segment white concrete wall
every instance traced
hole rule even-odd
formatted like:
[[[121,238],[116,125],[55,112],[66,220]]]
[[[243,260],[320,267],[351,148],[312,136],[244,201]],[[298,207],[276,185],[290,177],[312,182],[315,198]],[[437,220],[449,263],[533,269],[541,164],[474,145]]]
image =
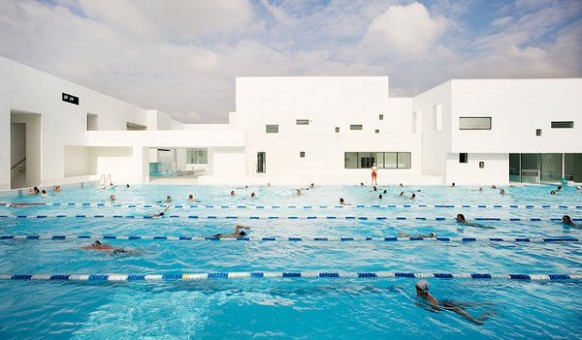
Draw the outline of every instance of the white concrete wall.
[[[452,91],[451,152],[504,153],[582,153],[582,79],[512,79],[510,80],[452,80]],[[492,129],[480,131],[474,130],[459,130],[459,117],[467,116],[492,116]],[[551,121],[574,121],[574,129],[551,129]],[[536,129],[542,129],[542,136],[536,137]]]
[[[89,147],[85,146],[65,146],[65,171],[64,176],[67,177],[86,176],[93,175],[97,175],[96,170],[90,168],[89,152]]]
[[[237,78],[237,104],[234,124],[245,130],[247,155],[246,160],[246,170],[248,176],[303,176],[308,182],[311,177],[349,176],[363,180],[369,177],[370,169],[345,169],[344,160],[345,152],[412,152],[412,169],[380,169],[380,176],[421,175],[420,148],[420,135],[412,133],[412,98],[388,98],[388,77],[284,77],[262,78]],[[256,174],[256,152],[266,152],[267,174]],[[279,133],[266,133],[266,125],[279,124]],[[350,124],[363,124],[363,131],[350,130]],[[309,119],[309,125],[296,125],[296,119]],[[300,157],[300,151],[305,151],[305,158]],[[340,127],[340,133],[335,132],[336,127]],[[378,119],[381,113],[384,120]]]
[[[449,151],[450,153],[451,145],[450,135],[451,131],[450,125],[451,117],[451,86],[450,82],[446,82],[415,97],[413,101],[413,112],[416,112],[418,121],[417,128],[417,134],[422,135],[421,155],[422,161],[422,174],[446,177],[446,156]],[[438,108],[442,115],[442,120],[437,129],[437,125],[435,112]]]
[[[509,181],[509,158],[508,154],[501,154],[487,153],[483,154],[475,153],[468,153],[468,163],[459,163],[459,153],[448,153],[446,161],[447,172],[446,174],[445,183],[449,184],[454,183],[458,185],[506,185]],[[484,168],[479,168],[479,162],[484,162]]]

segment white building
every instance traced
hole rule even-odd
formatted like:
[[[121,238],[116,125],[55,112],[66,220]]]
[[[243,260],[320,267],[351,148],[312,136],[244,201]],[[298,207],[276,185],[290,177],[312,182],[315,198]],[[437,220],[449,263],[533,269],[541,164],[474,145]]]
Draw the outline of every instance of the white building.
[[[505,184],[512,180],[543,180],[557,182],[563,177],[582,183],[582,139],[580,135],[582,120],[582,79],[504,80],[452,80],[413,97],[403,98],[390,97],[388,77],[296,77],[238,78],[236,85],[236,111],[230,113],[229,124],[182,124],[171,119],[169,114],[155,110],[147,110],[0,57],[0,190],[38,185],[48,185],[97,180],[108,175],[115,183],[139,183],[161,178],[203,183],[286,184],[351,184],[369,181],[371,163],[378,163],[380,184],[406,183],[435,184],[455,182],[459,184]]]

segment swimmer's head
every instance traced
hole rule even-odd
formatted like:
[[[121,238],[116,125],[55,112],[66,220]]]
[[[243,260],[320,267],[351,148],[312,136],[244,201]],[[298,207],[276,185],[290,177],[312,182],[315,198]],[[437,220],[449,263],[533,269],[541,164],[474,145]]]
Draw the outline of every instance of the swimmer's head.
[[[98,240],[96,240],[93,244],[93,246],[101,246],[102,245],[100,241]]]
[[[568,215],[564,215],[562,218],[562,222],[565,223],[571,223],[572,221],[571,222],[571,217]]]
[[[420,279],[416,284],[416,289],[419,290],[424,293],[428,293],[429,287],[428,282],[424,279]]]
[[[465,218],[463,214],[458,214],[457,213],[456,220],[460,222],[465,221]]]
[[[239,234],[239,236],[244,236],[248,234],[244,231],[240,231]]]

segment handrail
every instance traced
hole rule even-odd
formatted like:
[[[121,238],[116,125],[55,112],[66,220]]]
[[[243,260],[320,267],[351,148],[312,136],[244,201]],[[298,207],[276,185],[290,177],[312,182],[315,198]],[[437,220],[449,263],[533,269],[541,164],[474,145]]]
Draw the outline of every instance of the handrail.
[[[27,157],[25,156],[24,158],[15,164],[16,165],[11,166],[11,170],[12,170],[21,164],[25,161],[26,161]]]

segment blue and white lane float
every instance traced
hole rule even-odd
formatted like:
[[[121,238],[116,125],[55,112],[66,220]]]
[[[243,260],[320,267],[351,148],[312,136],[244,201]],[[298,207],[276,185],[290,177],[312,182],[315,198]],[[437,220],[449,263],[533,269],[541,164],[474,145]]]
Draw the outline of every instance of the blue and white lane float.
[[[490,204],[410,204],[394,205],[390,204],[384,205],[377,204],[331,205],[230,205],[210,204],[206,205],[202,204],[171,204],[170,207],[176,209],[268,209],[312,209],[316,210],[329,209],[377,209],[398,209],[433,208],[464,209],[468,208],[487,209],[563,209],[573,210],[577,209],[582,210],[582,205],[512,205]],[[130,203],[126,204],[106,203],[82,202],[1,202],[0,206],[8,207],[12,206],[17,207],[26,207],[31,206],[40,207],[44,206],[61,207],[79,207],[116,208],[164,208],[168,206],[167,204],[148,204]]]
[[[228,219],[249,220],[271,220],[275,219],[280,220],[370,220],[391,221],[395,220],[434,221],[455,221],[450,217],[424,217],[420,216],[416,217],[397,216],[393,217],[385,216],[356,216],[352,215],[344,216],[316,216],[312,215],[302,216],[264,216],[242,215],[185,215],[169,214],[159,217],[153,217],[150,215],[104,215],[100,214],[92,215],[83,214],[67,215],[63,214],[51,215],[14,215],[0,214],[0,219],[14,218],[15,219],[34,219],[57,218],[76,218],[80,219],[99,218],[128,219],[164,219],[169,218],[205,220],[207,219],[214,220]],[[557,221],[561,221],[561,217],[543,218],[538,217],[524,218],[479,217],[474,217],[473,221],[523,221],[528,222]],[[572,218],[572,221],[581,222],[582,218]]]
[[[0,240],[73,240],[94,239],[117,240],[144,240],[167,241],[236,241],[265,242],[355,242],[369,241],[384,242],[392,242],[421,241],[469,243],[476,242],[501,242],[524,243],[575,243],[580,242],[580,239],[575,237],[393,237],[389,236],[385,237],[256,237],[228,238],[222,238],[199,236],[176,236],[154,235],[116,235],[104,234],[102,235],[0,235]]]
[[[235,279],[254,278],[258,279],[273,278],[350,278],[381,278],[410,278],[465,279],[488,280],[496,279],[526,281],[551,281],[582,280],[582,273],[560,274],[522,274],[468,273],[423,273],[401,272],[335,272],[331,271],[315,272],[265,272],[226,272],[192,273],[146,274],[0,274],[0,281],[76,281],[109,282],[154,281],[190,281],[214,279]]]

